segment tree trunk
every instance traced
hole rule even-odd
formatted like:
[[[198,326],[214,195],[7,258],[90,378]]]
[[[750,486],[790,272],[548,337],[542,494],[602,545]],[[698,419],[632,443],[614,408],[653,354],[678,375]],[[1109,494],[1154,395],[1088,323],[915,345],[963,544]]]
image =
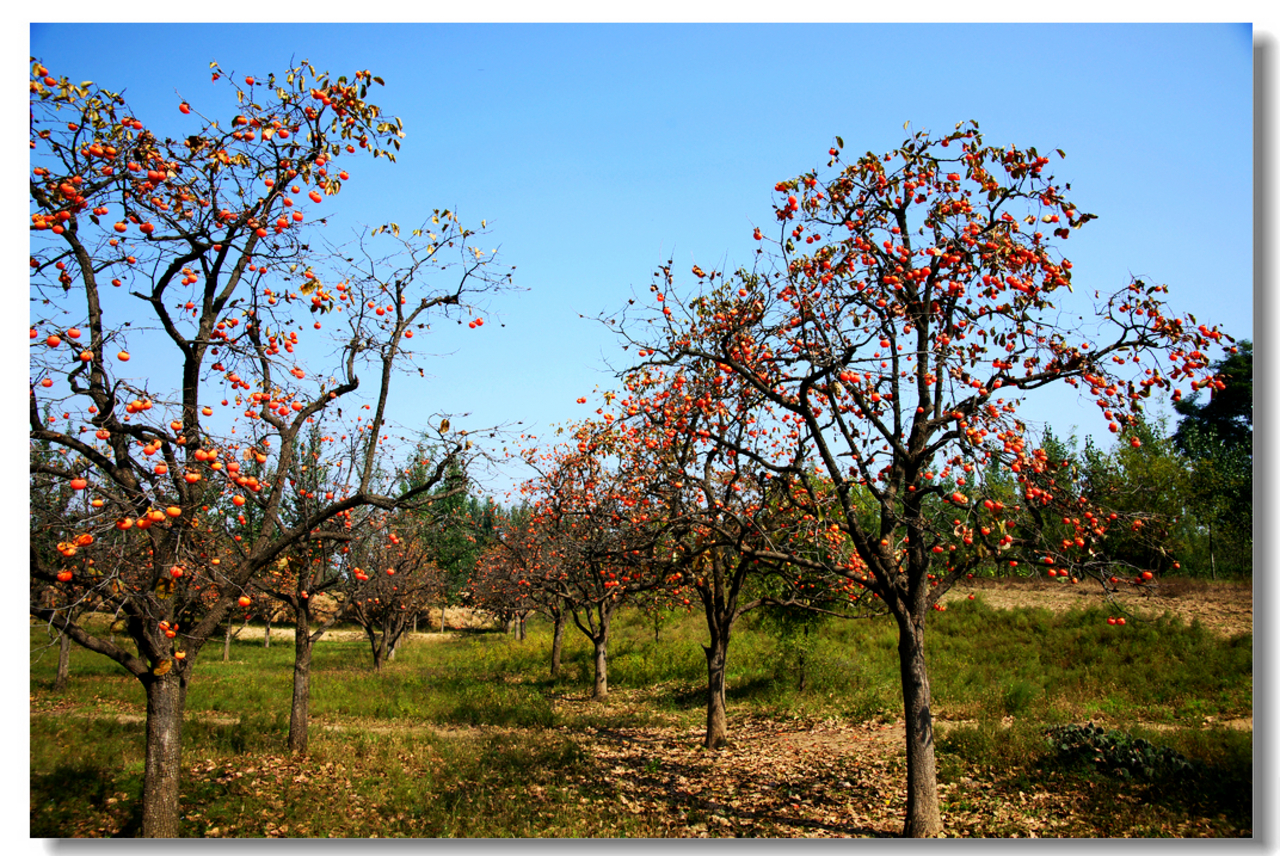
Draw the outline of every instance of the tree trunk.
[[[899,617],[899,655],[905,717],[907,774],[907,814],[903,832],[904,837],[935,837],[943,830],[937,789],[935,747],[933,737],[930,690],[925,659],[923,618]]]
[[[440,625],[439,632],[443,634],[446,632],[445,614],[446,606],[442,604],[441,608],[441,612]]]
[[[516,618],[516,630],[517,640],[521,642],[525,641],[526,637],[526,628],[525,624],[526,616],[521,615]]]
[[[59,654],[56,678],[53,687],[53,691],[62,691],[66,687],[69,677],[69,655],[71,639],[67,633],[62,633],[59,638]]]
[[[797,657],[797,668],[799,675],[798,691],[802,693],[807,689],[807,656],[810,645],[810,626],[806,621],[801,631],[803,638],[798,650]]]
[[[224,639],[223,658],[223,662],[228,662],[230,658],[230,653],[232,634],[232,623],[229,617],[226,624],[226,630]]]
[[[293,686],[288,744],[291,753],[305,754],[308,749],[310,685],[310,671],[312,659],[312,642],[310,637],[308,617],[304,609],[297,611],[297,620],[295,632],[295,659],[293,675]]]
[[[552,677],[558,676],[561,666],[561,661],[563,638],[566,621],[563,611],[555,611],[554,616],[554,625],[550,672]]]
[[[708,668],[707,711],[707,723],[704,744],[705,748],[714,749],[721,747],[728,741],[725,696],[725,679],[727,659],[728,633],[712,634],[711,644],[704,646]]]
[[[147,676],[145,682],[147,701],[145,770],[144,775],[142,822],[142,836],[150,838],[171,838],[179,835],[179,801],[181,738],[185,692],[180,678],[171,671],[162,677]]]
[[[1216,581],[1216,568],[1213,544],[1213,530],[1212,519],[1208,524],[1208,540],[1209,554],[1211,573],[1211,579]]]
[[[271,628],[271,622],[269,618],[265,621],[264,644],[264,648],[270,648]]]
[[[607,630],[602,629],[598,635],[593,638],[594,650],[594,662],[595,672],[592,698],[597,701],[606,699],[608,690],[607,669]]]

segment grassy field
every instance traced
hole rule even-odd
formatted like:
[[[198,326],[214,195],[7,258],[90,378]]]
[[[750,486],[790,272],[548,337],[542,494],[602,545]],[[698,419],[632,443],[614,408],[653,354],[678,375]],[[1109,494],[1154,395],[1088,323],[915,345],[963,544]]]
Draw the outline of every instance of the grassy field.
[[[311,753],[295,759],[285,750],[292,654],[289,644],[237,640],[225,664],[218,644],[205,648],[188,696],[182,798],[184,836],[393,837],[858,836],[893,835],[901,826],[905,782],[894,627],[887,621],[828,622],[805,658],[747,616],[731,644],[728,698],[732,745],[716,753],[700,749],[705,675],[700,617],[683,615],[655,632],[639,615],[621,616],[610,651],[610,700],[590,702],[590,647],[569,628],[562,675],[549,678],[550,627],[534,620],[524,643],[496,633],[414,637],[379,674],[363,641],[322,640],[314,655]],[[944,819],[950,836],[1242,836],[1252,830],[1252,637],[1230,636],[1169,616],[1113,628],[1101,609],[993,609],[981,594],[932,617],[928,640]],[[143,695],[138,683],[107,659],[74,647],[69,688],[52,692],[57,649],[43,649],[31,662],[31,836],[42,837],[135,835],[143,768]],[[1046,729],[1093,721],[1111,734],[1086,751],[1069,752]],[[43,628],[31,629],[33,651],[49,643]]]

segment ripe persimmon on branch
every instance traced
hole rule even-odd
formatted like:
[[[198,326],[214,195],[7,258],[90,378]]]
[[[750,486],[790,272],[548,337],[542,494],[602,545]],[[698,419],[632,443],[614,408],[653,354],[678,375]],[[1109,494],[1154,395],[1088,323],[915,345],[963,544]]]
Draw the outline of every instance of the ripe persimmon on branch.
[[[654,505],[634,464],[635,456],[645,454],[632,427],[616,421],[612,413],[603,413],[601,420],[588,420],[558,429],[569,438],[564,443],[543,451],[532,447],[524,452],[525,461],[537,474],[519,489],[531,515],[518,543],[501,541],[514,561],[507,565],[542,590],[541,598],[567,612],[577,629],[592,642],[594,659],[593,700],[604,700],[608,693],[607,653],[613,616],[630,594],[650,590],[661,583],[654,573],[653,551],[661,542],[662,509]]]
[[[336,79],[303,63],[280,77],[235,81],[214,64],[213,83],[233,88],[234,113],[216,122],[184,101],[172,122],[176,139],[144,125],[117,93],[55,77],[33,60],[30,79],[31,323],[30,435],[32,492],[73,491],[64,513],[32,520],[32,615],[128,669],[146,689],[148,709],[143,834],[176,836],[181,714],[194,660],[216,627],[262,575],[302,543],[348,538],[343,525],[352,509],[370,505],[387,511],[425,501],[446,473],[477,453],[462,433],[441,431],[439,455],[421,481],[403,487],[376,465],[394,443],[387,426],[392,373],[414,365],[413,336],[442,315],[461,315],[510,282],[451,211],[435,211],[417,231],[380,227],[359,238],[359,258],[321,240],[316,229],[349,177],[347,160],[393,155],[403,134],[400,123],[364,99],[381,80],[364,71]],[[85,627],[63,604],[99,598],[134,644],[131,649]],[[329,481],[286,515],[291,473],[323,468]],[[66,547],[50,552],[42,539]]]
[[[1088,394],[1122,442],[1130,442],[1147,398],[1188,382],[1193,390],[1215,383],[1208,351],[1229,337],[1165,306],[1166,287],[1134,279],[1107,299],[1096,293],[1090,322],[1071,327],[1053,301],[1072,300],[1072,265],[1060,249],[1073,230],[1094,219],[1067,196],[1070,186],[1049,175],[1050,158],[1034,150],[985,145],[975,122],[946,133],[915,132],[892,152],[842,162],[842,140],[830,149],[826,172],[815,170],[776,184],[775,228],[754,230],[760,246],[754,267],[729,274],[692,267],[693,282],[680,280],[670,262],[656,276],[647,316],[609,319],[648,364],[674,366],[704,377],[720,371],[728,412],[736,395],[757,398],[755,434],[715,436],[720,453],[747,457],[772,478],[786,482],[791,512],[835,528],[857,557],[857,568],[832,551],[829,571],[856,579],[884,604],[898,625],[907,741],[907,836],[941,832],[924,641],[926,618],[948,586],[1015,543],[1026,550],[1037,542],[1035,515],[1005,515],[1004,496],[988,489],[990,471],[1013,479],[1024,507],[1042,498],[1047,458],[1018,414],[1025,395],[1046,386],[1072,386]],[[1087,516],[1072,514],[1069,555],[1086,555],[1098,546]],[[795,561],[825,561],[812,552]]]
[[[794,483],[771,477],[758,461],[777,457],[780,447],[763,428],[773,413],[772,405],[711,362],[698,365],[643,365],[623,374],[627,393],[617,406],[642,448],[634,458],[633,479],[662,511],[661,540],[650,561],[656,574],[687,604],[696,596],[705,615],[709,639],[704,648],[708,663],[707,727],[703,745],[716,749],[729,739],[724,695],[729,642],[736,622],[744,613],[766,605],[815,609],[813,590],[827,598],[839,587],[841,614],[865,614],[872,595],[853,581],[831,576],[829,568],[843,560],[842,570],[860,571],[860,562],[838,529],[826,526],[809,514],[792,514]]]
[[[567,578],[562,565],[566,555],[552,527],[540,525],[529,506],[523,504],[495,514],[492,540],[478,556],[471,574],[463,588],[463,600],[473,607],[484,610],[506,626],[511,625],[519,635],[523,633],[525,619],[530,612],[540,612],[553,622],[553,634],[549,670],[553,677],[560,673],[563,636],[570,612],[561,586]]]
[[[353,584],[346,593],[345,616],[361,626],[370,645],[374,670],[380,670],[385,662],[392,657],[400,640],[418,615],[426,611],[439,588],[442,571],[431,559],[431,547],[421,527],[406,515],[389,516],[378,514],[370,531],[353,546],[351,554]]]

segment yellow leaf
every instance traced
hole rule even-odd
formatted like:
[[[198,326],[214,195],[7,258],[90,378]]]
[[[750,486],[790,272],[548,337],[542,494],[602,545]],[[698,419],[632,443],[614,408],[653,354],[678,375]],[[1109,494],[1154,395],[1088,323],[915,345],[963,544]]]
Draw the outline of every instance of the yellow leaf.
[[[172,669],[172,661],[169,659],[162,659],[152,670],[153,675],[158,677],[166,674]]]

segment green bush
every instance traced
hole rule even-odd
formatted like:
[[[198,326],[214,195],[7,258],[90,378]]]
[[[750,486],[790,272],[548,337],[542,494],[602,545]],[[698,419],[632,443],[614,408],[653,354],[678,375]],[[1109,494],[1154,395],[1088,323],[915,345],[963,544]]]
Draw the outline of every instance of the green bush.
[[[1200,772],[1197,764],[1169,747],[1157,746],[1142,738],[1135,738],[1123,732],[1106,730],[1095,724],[1069,724],[1046,730],[1056,758],[1063,765],[1091,765],[1101,772],[1120,778],[1136,778],[1148,781],[1162,781],[1180,780],[1194,776]]]

